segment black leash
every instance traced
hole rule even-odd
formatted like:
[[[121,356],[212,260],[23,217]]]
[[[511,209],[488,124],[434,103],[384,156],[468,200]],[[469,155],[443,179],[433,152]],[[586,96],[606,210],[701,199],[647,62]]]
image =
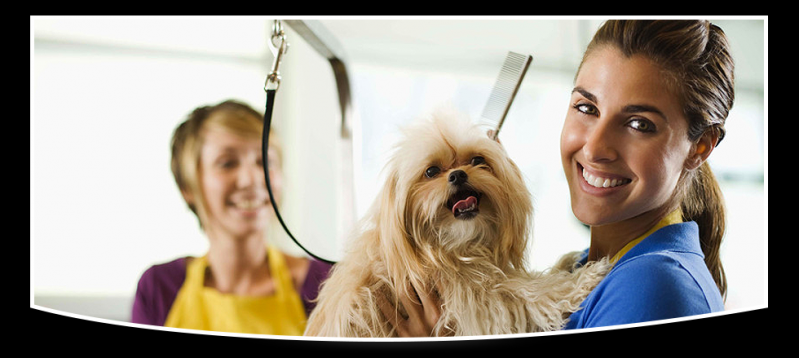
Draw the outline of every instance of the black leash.
[[[292,234],[283,220],[276,205],[275,197],[272,193],[270,179],[268,169],[268,141],[271,124],[272,114],[276,89],[267,89],[266,92],[267,95],[266,106],[264,114],[264,126],[262,140],[262,159],[267,191],[274,210],[275,214],[283,228],[293,242],[309,255],[315,259],[332,265],[336,263],[335,261],[331,261],[320,257],[314,254],[297,241]]]

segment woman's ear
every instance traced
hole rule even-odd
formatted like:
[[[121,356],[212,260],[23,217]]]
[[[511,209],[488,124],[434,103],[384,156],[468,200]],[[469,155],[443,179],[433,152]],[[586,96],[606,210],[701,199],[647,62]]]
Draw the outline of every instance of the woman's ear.
[[[697,168],[705,162],[718,143],[719,133],[716,131],[708,130],[700,137],[699,141],[693,144],[689,155],[685,163],[686,169],[692,170]]]

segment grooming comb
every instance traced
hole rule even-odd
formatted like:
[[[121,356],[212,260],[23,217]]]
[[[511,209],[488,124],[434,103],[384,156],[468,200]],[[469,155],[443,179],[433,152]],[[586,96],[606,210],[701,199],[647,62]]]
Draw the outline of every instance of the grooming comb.
[[[499,132],[524,76],[533,59],[531,55],[523,55],[509,51],[481,116],[484,123],[494,128],[492,139],[496,140]]]

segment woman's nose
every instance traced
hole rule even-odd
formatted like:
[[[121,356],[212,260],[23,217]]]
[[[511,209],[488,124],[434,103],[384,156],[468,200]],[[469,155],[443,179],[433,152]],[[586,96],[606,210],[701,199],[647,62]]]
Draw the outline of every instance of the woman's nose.
[[[617,141],[610,125],[600,120],[588,132],[582,149],[585,159],[591,162],[609,162],[618,159],[618,153],[616,149]]]
[[[238,174],[238,187],[248,187],[254,185],[259,185],[265,183],[264,176],[264,172],[261,166],[254,163],[246,164],[241,166]]]

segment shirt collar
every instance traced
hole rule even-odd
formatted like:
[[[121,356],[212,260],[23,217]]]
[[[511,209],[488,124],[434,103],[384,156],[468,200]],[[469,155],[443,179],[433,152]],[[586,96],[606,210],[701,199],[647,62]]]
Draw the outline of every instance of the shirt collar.
[[[678,208],[667,215],[646,232],[626,245],[611,258],[611,262],[617,262],[629,251],[645,239],[660,229],[673,224],[682,223],[682,211]]]
[[[699,239],[699,232],[697,222],[690,221],[666,226],[658,230],[633,247],[624,255],[619,258],[617,265],[622,262],[648,253],[668,251],[675,252],[686,252],[698,255],[704,259],[704,255],[701,249]]]

